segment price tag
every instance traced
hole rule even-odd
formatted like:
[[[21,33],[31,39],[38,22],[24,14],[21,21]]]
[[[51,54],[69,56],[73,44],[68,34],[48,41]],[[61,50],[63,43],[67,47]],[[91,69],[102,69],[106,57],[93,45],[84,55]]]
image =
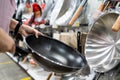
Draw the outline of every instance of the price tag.
[[[24,77],[26,78],[22,78],[21,80],[33,80],[29,77]]]

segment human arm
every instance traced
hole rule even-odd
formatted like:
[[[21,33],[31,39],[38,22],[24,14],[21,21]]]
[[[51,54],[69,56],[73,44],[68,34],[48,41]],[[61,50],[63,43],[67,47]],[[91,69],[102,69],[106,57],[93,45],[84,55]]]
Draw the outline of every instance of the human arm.
[[[12,36],[11,38],[1,27],[0,30],[0,52],[9,52],[14,53],[15,51],[15,43],[13,39],[12,40]],[[29,26],[22,24],[19,30],[19,34],[20,33],[25,36],[29,35],[30,34],[35,34],[37,38],[39,34],[43,34],[39,32],[33,28]],[[18,21],[17,21],[13,19],[12,18],[10,25],[10,29],[13,30],[14,30],[16,26],[18,23]]]
[[[7,52],[5,51],[13,53],[15,52],[15,43],[13,39],[2,29],[0,27],[0,52]]]
[[[27,25],[23,24],[22,24],[19,29],[19,33],[24,36],[28,36],[30,34],[35,34],[36,37],[38,37],[38,35],[42,35],[42,33],[35,29]],[[13,32],[15,28],[18,23],[19,22],[14,19],[12,19],[10,24],[10,28]]]

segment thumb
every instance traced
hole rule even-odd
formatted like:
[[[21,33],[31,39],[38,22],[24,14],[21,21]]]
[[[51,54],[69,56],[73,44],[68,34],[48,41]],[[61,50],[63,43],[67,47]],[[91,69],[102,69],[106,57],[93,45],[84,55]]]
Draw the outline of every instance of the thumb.
[[[38,33],[35,33],[36,38],[38,38]]]

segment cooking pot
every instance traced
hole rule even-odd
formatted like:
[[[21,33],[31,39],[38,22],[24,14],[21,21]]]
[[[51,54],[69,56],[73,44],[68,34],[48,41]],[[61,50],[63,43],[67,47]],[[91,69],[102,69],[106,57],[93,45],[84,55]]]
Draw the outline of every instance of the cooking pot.
[[[100,72],[106,72],[110,70],[116,66],[119,62],[119,60],[115,60],[114,57],[116,57],[120,56],[120,31],[116,32],[114,32],[112,31],[112,27],[113,25],[120,13],[116,12],[108,12],[110,13],[106,13],[99,17],[93,24],[89,32],[88,33],[86,40],[85,47],[85,55],[86,59],[88,62],[89,66],[95,70],[95,71]]]
[[[31,51],[32,49],[32,54],[34,58],[38,60],[40,64],[44,69],[58,73],[70,73],[75,72],[85,67],[87,63],[86,58],[85,60],[85,56],[84,58],[81,53],[78,53],[80,52],[67,45],[57,40],[47,36],[41,36],[41,35],[37,38],[33,35],[31,35],[25,38],[25,40],[26,44]],[[18,46],[16,50],[22,54],[22,52],[20,52],[20,48],[19,50]]]

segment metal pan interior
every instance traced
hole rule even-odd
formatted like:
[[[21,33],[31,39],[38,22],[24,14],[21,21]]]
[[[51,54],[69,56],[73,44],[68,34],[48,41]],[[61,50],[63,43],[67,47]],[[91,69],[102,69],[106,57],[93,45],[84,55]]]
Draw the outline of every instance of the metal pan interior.
[[[120,56],[120,31],[116,32],[113,32],[112,30],[112,26],[116,20],[119,15],[118,13],[112,12],[111,13],[107,13],[98,18],[94,23],[91,28],[89,32],[88,33],[86,40],[85,47],[85,56],[88,62],[88,63],[95,71],[100,72],[104,72],[108,71],[116,66],[119,62],[119,61],[112,58],[119,56]]]

